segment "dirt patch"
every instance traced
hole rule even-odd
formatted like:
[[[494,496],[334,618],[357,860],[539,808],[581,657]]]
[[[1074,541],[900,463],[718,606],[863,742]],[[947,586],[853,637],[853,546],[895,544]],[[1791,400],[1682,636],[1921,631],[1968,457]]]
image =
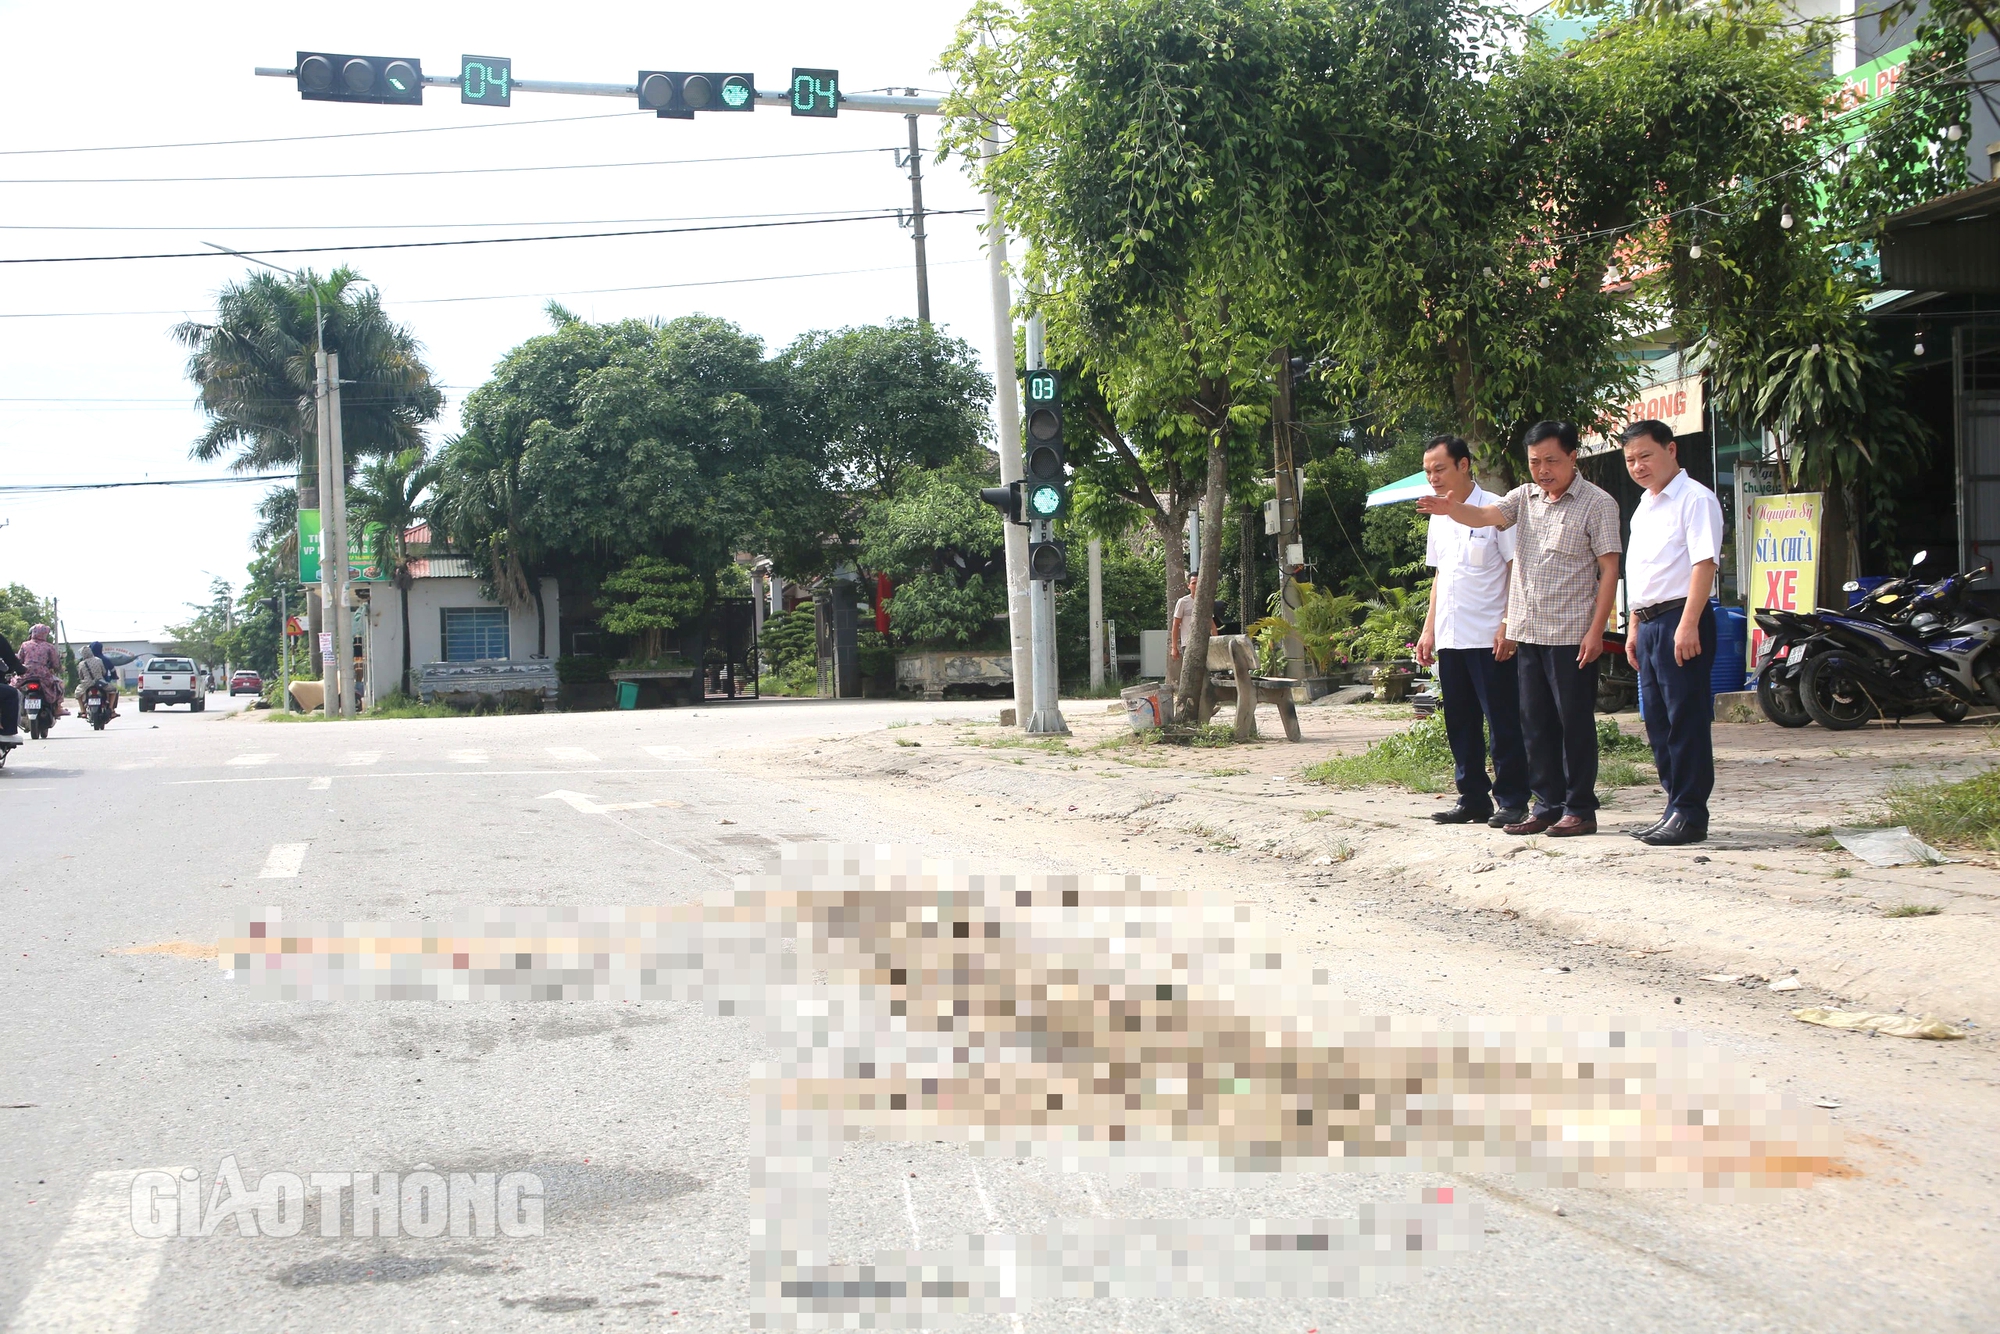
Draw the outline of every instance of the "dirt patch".
[[[211,962],[216,958],[217,948],[215,944],[189,941],[176,940],[111,949],[109,953],[116,955],[159,955],[190,960]]]

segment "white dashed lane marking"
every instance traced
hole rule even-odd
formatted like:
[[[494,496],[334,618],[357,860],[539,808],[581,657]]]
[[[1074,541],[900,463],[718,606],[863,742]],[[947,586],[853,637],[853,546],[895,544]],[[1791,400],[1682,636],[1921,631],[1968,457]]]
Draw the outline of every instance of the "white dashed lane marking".
[[[344,766],[369,766],[377,764],[381,758],[381,751],[356,751],[351,752],[338,762]]]
[[[578,747],[563,747],[554,746],[546,748],[546,753],[553,759],[562,763],[596,763],[600,757],[586,749]]]
[[[232,757],[226,763],[231,766],[261,766],[267,764],[276,757],[275,753],[247,753]]]
[[[294,878],[299,875],[305,856],[310,845],[306,843],[273,844],[259,878]]]
[[[448,758],[454,764],[485,764],[489,762],[489,756],[487,751],[483,749],[460,749],[451,751]]]
[[[14,1317],[9,1329],[28,1334],[134,1334],[164,1259],[166,1239],[141,1237],[134,1226],[133,1185],[137,1172],[126,1170],[96,1173],[88,1180],[67,1224]],[[178,1175],[180,1168],[161,1169],[166,1176]]]

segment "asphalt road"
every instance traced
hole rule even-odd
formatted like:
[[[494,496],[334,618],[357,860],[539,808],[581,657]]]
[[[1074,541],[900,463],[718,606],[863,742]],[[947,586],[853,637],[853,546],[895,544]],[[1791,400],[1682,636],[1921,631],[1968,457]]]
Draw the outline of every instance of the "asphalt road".
[[[128,712],[100,735],[69,719],[0,772],[10,856],[0,877],[11,956],[0,989],[0,1322],[20,1330],[746,1329],[746,1082],[761,1046],[747,1024],[671,1003],[315,1004],[248,1000],[180,942],[212,942],[233,914],[270,904],[299,919],[432,918],[484,904],[577,905],[687,901],[760,864],[780,840],[881,841],[991,857],[1019,834],[880,807],[831,787],[757,772],[731,760],[735,750],[914,720],[991,714],[993,706],[763,703],[663,712],[336,724],[226,718],[219,695],[207,714]],[[1991,1310],[1992,1063],[1982,1053],[1934,1113],[1985,1128],[1905,1171],[1928,1199],[1885,1203],[1836,1181],[1775,1203],[1729,1207],[1653,1195],[1513,1189],[1503,1180],[1473,1182],[1486,1212],[1480,1253],[1380,1296],[1318,1303],[1180,1293],[1078,1302],[968,1321],[969,1329],[1266,1331],[1978,1329]],[[976,1167],[953,1145],[860,1143],[838,1164],[836,1241],[846,1255],[919,1246],[926,1237],[1070,1217],[1347,1216],[1444,1178],[1343,1175],[1249,1181],[1238,1191],[1168,1197],[1032,1160]],[[124,1213],[133,1172],[194,1167],[204,1199],[229,1157],[252,1186],[263,1173],[530,1173],[544,1184],[543,1236],[323,1237],[312,1212],[296,1236],[142,1237]],[[1470,941],[1373,954],[1355,978],[1371,1002],[1411,1013],[1441,1009],[1438,978],[1472,957],[1502,963],[1501,947]],[[1802,1089],[1822,1088],[1857,1048],[1717,1012],[1700,1020]],[[1934,1052],[1877,1043],[1843,1072],[1847,1088],[1884,1097]],[[1498,981],[1465,1004],[1505,1009],[1531,993]],[[1860,1264],[1872,1228],[1908,1265]],[[1613,988],[1591,1013],[1642,1002]],[[1957,1181],[1977,1204],[1939,1195]]]

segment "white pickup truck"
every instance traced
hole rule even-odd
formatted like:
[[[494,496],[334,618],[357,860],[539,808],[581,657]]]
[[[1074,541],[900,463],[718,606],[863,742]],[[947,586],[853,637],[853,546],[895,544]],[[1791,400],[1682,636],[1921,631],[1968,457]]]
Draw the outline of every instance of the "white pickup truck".
[[[143,666],[138,678],[139,710],[152,711],[158,703],[186,703],[192,713],[205,711],[206,679],[190,658],[153,657]]]

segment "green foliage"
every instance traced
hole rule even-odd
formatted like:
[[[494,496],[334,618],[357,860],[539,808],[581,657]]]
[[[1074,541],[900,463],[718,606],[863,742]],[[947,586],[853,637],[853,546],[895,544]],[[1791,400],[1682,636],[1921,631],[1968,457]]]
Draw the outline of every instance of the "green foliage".
[[[556,669],[560,683],[566,685],[579,685],[603,683],[610,680],[609,673],[618,667],[618,660],[612,657],[596,655],[562,655],[556,659]]]
[[[343,267],[323,276],[306,269],[297,279],[260,269],[224,286],[216,296],[217,316],[213,322],[187,321],[174,328],[172,337],[191,350],[186,374],[199,388],[210,422],[190,452],[203,461],[229,456],[236,471],[261,471],[303,464],[308,477],[316,476],[315,355],[318,340],[314,294],[324,315],[326,348],[340,357],[342,445],[350,461],[423,447],[422,427],[439,415],[444,401],[411,331],[388,318],[378,291],[353,270]]]
[[[700,580],[683,567],[658,556],[638,556],[603,581],[600,592],[601,624],[610,633],[635,637],[641,645],[634,657],[650,661],[660,656],[662,635],[701,613],[707,598]]]
[[[1147,543],[1142,552],[1134,552],[1128,539],[1114,539],[1103,544],[1102,575],[1104,619],[1115,624],[1120,652],[1136,651],[1141,630],[1166,628],[1167,621],[1162,604],[1163,559],[1157,543]],[[1087,540],[1076,534],[1069,539],[1071,582],[1058,586],[1056,601],[1059,672],[1066,688],[1086,689],[1089,676],[1089,605]]]
[[[50,602],[40,598],[25,586],[15,583],[0,589],[0,632],[17,647],[29,638],[30,627],[37,623],[49,624],[54,632],[54,611]]]
[[[1989,850],[2000,849],[2000,769],[1990,769],[1965,779],[1898,784],[1890,789],[1886,801],[1889,821],[1908,826],[1915,835],[1931,844]]]
[[[991,635],[994,616],[1005,614],[1004,532],[1000,515],[977,499],[981,478],[962,468],[907,473],[897,494],[871,504],[862,523],[859,559],[864,569],[888,574],[895,583],[889,610],[891,628],[902,642],[913,645],[968,645]]]
[[[231,644],[231,626],[235,605],[232,589],[226,580],[213,578],[210,589],[210,601],[205,604],[186,604],[194,614],[185,623],[166,626],[167,634],[181,652],[192,658],[204,670],[221,666],[227,658]]]
[[[803,604],[797,608],[767,619],[764,623],[759,641],[762,657],[778,672],[783,673],[802,663],[816,673],[817,654],[815,613],[811,604]]]
[[[1437,709],[1408,728],[1373,744],[1359,755],[1339,755],[1303,770],[1304,780],[1341,788],[1396,786],[1415,792],[1437,792],[1451,785],[1454,767],[1442,711]]]
[[[1300,603],[1291,622],[1282,617],[1278,594],[1271,597],[1270,614],[1246,627],[1259,646],[1260,670],[1268,675],[1281,675],[1284,640],[1295,628],[1306,656],[1315,674],[1324,675],[1336,664],[1350,661],[1347,645],[1363,607],[1360,599],[1351,594],[1336,594],[1319,585],[1301,581],[1295,584]]]
[[[1411,657],[1428,611],[1430,581],[1425,580],[1414,591],[1397,588],[1385,588],[1379,596],[1362,603],[1367,612],[1360,627],[1347,641],[1345,647],[1349,660],[1379,662]]]
[[[993,387],[970,344],[939,332],[933,325],[901,318],[886,324],[804,334],[780,355],[794,398],[800,431],[846,490],[892,496],[904,471],[935,469],[977,458],[985,438]]]
[[[1599,753],[1603,756],[1618,756],[1644,759],[1650,764],[1652,757],[1651,746],[1644,737],[1625,734],[1614,719],[1599,717],[1596,723]]]

